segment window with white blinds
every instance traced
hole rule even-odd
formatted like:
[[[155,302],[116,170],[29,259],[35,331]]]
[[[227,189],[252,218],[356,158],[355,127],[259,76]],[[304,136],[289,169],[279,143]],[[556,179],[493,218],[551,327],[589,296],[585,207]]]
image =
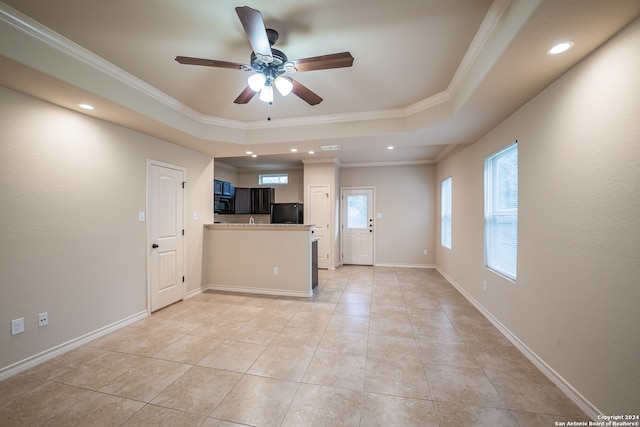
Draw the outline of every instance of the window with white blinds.
[[[441,192],[441,245],[446,248],[451,249],[452,245],[451,241],[452,239],[452,178],[450,177],[442,181]]]
[[[514,281],[516,280],[517,264],[518,199],[518,155],[517,142],[489,157],[485,161],[485,263],[486,267]]]

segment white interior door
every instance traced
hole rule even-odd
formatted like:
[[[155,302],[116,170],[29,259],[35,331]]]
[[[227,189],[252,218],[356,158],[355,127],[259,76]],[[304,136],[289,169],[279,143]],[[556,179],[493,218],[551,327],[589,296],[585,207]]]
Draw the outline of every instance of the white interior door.
[[[149,251],[150,300],[151,312],[183,299],[184,293],[183,271],[184,267],[183,248],[183,194],[184,170],[164,165],[150,163],[148,171],[148,207]]]
[[[341,189],[342,234],[342,264],[373,265],[374,254],[373,252],[374,230],[374,224],[373,213],[374,209],[373,200],[373,188],[359,188],[355,189]]]
[[[329,265],[330,253],[329,240],[330,209],[329,186],[309,186],[309,224],[314,224],[314,238],[318,239],[318,268],[328,269]]]

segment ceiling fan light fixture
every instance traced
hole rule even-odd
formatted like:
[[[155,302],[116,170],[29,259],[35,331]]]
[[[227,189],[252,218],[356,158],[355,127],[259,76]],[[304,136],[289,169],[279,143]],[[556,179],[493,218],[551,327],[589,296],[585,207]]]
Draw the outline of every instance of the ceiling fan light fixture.
[[[274,81],[274,83],[277,89],[282,96],[286,96],[292,91],[293,85],[292,81],[288,78],[286,77],[278,76]]]
[[[260,92],[259,99],[264,102],[268,103],[272,103],[273,101],[273,87],[271,86],[267,86],[265,85],[261,90]]]
[[[248,79],[247,81],[250,88],[255,92],[257,92],[261,90],[264,86],[266,81],[266,77],[264,74],[260,73],[255,73],[257,74],[252,74]]]

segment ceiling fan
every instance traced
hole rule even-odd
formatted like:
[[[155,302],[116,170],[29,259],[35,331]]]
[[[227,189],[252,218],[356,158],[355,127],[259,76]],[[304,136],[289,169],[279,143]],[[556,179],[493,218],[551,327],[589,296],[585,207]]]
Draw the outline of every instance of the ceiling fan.
[[[244,71],[255,71],[248,77],[248,85],[233,102],[237,104],[247,104],[259,91],[261,100],[268,103],[273,103],[273,86],[284,96],[293,93],[311,105],[319,104],[323,99],[315,93],[300,83],[283,74],[337,68],[351,67],[354,59],[349,52],[344,52],[293,60],[289,60],[282,51],[272,48],[278,38],[278,32],[272,29],[266,29],[260,12],[247,6],[235,8],[253,50],[251,57],[250,65],[224,61],[178,56],[174,60],[182,64],[198,65],[234,69]]]

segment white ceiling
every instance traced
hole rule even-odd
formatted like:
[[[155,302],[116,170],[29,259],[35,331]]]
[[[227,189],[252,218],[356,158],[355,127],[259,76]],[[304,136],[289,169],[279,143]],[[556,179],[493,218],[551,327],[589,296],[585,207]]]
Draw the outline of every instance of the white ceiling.
[[[97,108],[88,114],[205,152],[237,168],[283,166],[305,159],[337,159],[343,164],[406,162],[434,162],[455,145],[473,142],[517,109],[640,14],[640,0],[398,0],[383,2],[364,0],[262,0],[231,2],[219,0],[146,0],[107,2],[98,0],[7,0],[0,4],[1,35],[0,40],[0,83],[76,111],[78,102],[92,102]],[[324,98],[322,103],[312,107],[292,94],[285,98],[277,95],[271,107],[255,98],[244,106],[232,102],[244,88],[249,72],[179,64],[173,59],[178,55],[248,63],[251,49],[234,8],[244,4],[261,11],[266,26],[281,33],[275,47],[292,59],[349,51],[355,59],[353,67],[298,73],[291,76]],[[561,55],[550,57],[545,52],[555,41],[572,40],[575,48]],[[340,145],[341,151],[322,152],[321,146]],[[260,155],[255,160],[244,155],[248,149]]]

